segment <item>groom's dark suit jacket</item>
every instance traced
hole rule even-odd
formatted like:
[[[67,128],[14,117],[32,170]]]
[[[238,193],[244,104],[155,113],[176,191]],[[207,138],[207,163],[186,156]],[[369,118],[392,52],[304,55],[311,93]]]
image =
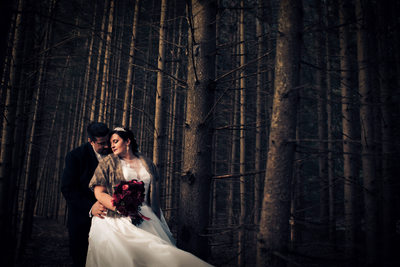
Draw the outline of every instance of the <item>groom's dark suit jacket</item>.
[[[65,159],[65,165],[61,183],[61,190],[66,200],[68,208],[68,219],[67,223],[69,235],[70,251],[75,267],[76,266],[80,267],[85,265],[88,246],[88,236],[91,224],[91,218],[89,217],[89,213],[92,206],[96,201],[94,194],[88,187],[90,181],[98,164],[98,161],[94,151],[90,143],[87,143],[77,148],[76,148],[68,153]]]
[[[96,201],[93,192],[89,189],[88,185],[98,164],[98,161],[94,151],[90,143],[87,143],[69,152],[66,157],[64,171],[62,177],[61,190],[66,200],[68,208],[68,222],[67,224],[70,231],[85,225],[90,225],[91,218],[89,216],[89,212],[92,206]]]
[[[98,164],[95,152],[89,142],[75,149],[69,152],[65,158],[65,162],[64,171],[61,180],[61,190],[67,203],[68,209],[68,222],[67,222],[69,237],[70,252],[75,266],[85,266],[87,249],[88,249],[88,239],[91,221],[89,214],[91,208],[96,201],[93,193],[89,188],[89,183]]]

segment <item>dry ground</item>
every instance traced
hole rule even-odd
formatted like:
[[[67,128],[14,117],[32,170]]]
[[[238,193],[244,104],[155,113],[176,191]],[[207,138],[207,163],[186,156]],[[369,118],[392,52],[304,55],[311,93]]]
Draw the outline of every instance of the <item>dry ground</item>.
[[[68,267],[72,266],[72,262],[69,257],[68,240],[67,228],[63,225],[54,220],[47,219],[42,217],[35,217],[34,220],[32,236],[28,242],[24,252],[19,259],[17,265],[19,267],[28,267],[32,266],[37,267]]]

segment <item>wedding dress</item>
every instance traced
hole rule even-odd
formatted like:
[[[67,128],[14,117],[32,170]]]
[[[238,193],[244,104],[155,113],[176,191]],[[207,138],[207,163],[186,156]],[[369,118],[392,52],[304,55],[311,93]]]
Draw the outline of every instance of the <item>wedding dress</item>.
[[[212,266],[195,256],[176,247],[175,242],[163,215],[158,218],[147,203],[143,203],[140,212],[151,220],[144,220],[139,226],[132,225],[130,217],[111,218],[107,216],[103,219],[97,217],[93,217],[89,236],[89,243],[86,266],[91,267],[121,266],[125,267],[130,266],[152,266],[156,267],[165,266],[171,267],[176,266],[188,266],[192,267],[203,266]],[[150,175],[142,165],[138,173],[125,162],[121,159],[121,163],[124,176],[127,181],[134,179],[143,181],[145,185],[145,192],[148,193],[150,182]]]

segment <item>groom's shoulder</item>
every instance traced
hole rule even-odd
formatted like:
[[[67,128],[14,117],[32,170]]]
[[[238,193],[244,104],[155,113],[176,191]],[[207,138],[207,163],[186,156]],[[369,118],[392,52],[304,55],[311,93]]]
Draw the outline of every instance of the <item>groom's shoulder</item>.
[[[85,143],[80,146],[75,148],[69,152],[67,153],[71,156],[76,157],[84,157],[90,154],[91,145],[89,143]]]

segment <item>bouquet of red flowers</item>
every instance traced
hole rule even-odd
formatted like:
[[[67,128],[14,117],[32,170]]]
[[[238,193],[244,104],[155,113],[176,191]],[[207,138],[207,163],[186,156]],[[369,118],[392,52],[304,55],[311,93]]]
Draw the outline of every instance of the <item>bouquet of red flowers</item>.
[[[135,180],[123,181],[114,187],[114,193],[112,197],[112,202],[118,212],[122,215],[131,217],[132,222],[134,225],[138,225],[142,223],[144,219],[148,220],[150,219],[144,216],[140,213],[140,207],[144,201],[145,193],[144,182],[133,179]]]

